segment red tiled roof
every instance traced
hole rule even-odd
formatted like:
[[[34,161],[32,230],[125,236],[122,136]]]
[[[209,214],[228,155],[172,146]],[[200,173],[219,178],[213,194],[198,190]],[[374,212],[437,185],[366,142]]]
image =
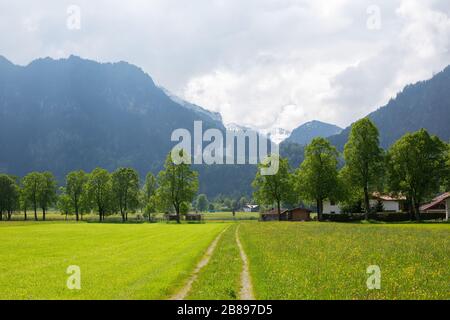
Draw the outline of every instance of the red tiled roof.
[[[425,211],[430,209],[434,207],[449,198],[450,198],[450,192],[447,192],[435,198],[429,203],[422,206],[420,208],[421,211]]]

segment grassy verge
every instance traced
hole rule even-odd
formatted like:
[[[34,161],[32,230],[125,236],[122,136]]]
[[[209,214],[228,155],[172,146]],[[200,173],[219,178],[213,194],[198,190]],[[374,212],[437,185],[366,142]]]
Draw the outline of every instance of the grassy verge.
[[[186,299],[199,300],[213,299],[216,300],[234,300],[239,298],[240,276],[242,268],[242,263],[239,254],[239,250],[236,243],[235,234],[237,224],[233,224],[225,232],[220,240],[212,257],[208,264],[199,274],[198,278],[193,284],[191,291]]]
[[[66,223],[55,222],[45,223],[5,222],[0,224],[0,298],[5,299],[163,299],[169,297],[173,292],[190,274],[212,240],[225,228],[226,224],[177,225],[173,224],[110,224]],[[71,264],[81,267],[81,290],[69,290],[65,284],[69,276],[66,271]]]
[[[250,271],[252,275],[255,293],[257,299],[450,299],[450,250],[450,224],[403,224],[381,225],[359,224],[313,223],[272,223],[242,224],[240,232],[243,244],[250,261]],[[368,277],[367,268],[372,265],[378,265],[381,269],[381,290],[368,290],[366,283]]]

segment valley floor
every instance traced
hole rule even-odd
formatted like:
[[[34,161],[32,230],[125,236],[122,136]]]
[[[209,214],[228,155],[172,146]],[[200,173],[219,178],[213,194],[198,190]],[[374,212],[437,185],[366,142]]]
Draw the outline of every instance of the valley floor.
[[[175,296],[191,280],[188,292],[183,297],[187,299],[207,299],[234,300],[251,295],[258,299],[450,299],[450,224],[372,224],[302,223],[220,222],[201,224],[112,224],[57,222],[2,222],[0,226],[0,299],[168,299]],[[68,278],[67,269],[71,265],[80,266],[81,290],[68,290],[66,283]],[[369,290],[366,283],[372,277],[373,265],[380,269],[380,289]],[[244,263],[242,252],[247,257],[249,276],[247,280],[243,277]],[[207,252],[214,240],[218,241],[211,252]]]

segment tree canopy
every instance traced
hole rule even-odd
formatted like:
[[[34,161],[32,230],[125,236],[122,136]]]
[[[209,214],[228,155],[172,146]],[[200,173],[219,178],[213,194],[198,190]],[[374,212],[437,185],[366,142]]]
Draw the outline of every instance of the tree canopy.
[[[338,176],[338,160],[339,154],[335,147],[331,146],[328,140],[321,138],[316,138],[306,147],[305,154],[305,159],[296,173],[295,178],[295,186],[301,198],[307,200],[316,202],[318,214],[318,219],[321,221],[323,209],[323,202],[326,198],[337,200],[338,196],[339,181]]]
[[[448,146],[436,136],[430,136],[424,128],[414,133],[409,133],[405,135],[394,144],[389,150],[387,160],[389,187],[391,191],[400,192],[407,196],[412,206],[416,219],[420,219],[420,215],[419,206],[424,200],[432,197],[439,192],[442,183],[448,168],[446,163],[447,159]]]
[[[275,155],[271,155],[271,161],[278,160],[279,165],[279,169],[277,173],[273,175],[262,175],[260,170],[258,170],[252,185],[255,190],[254,197],[261,205],[271,205],[276,204],[277,209],[280,221],[281,219],[281,206],[283,202],[292,202],[295,197],[295,192],[293,186],[293,180],[290,173],[290,167],[287,159]],[[268,167],[268,159],[259,165],[259,169],[266,168]]]
[[[353,124],[348,141],[344,149],[344,156],[347,168],[346,172],[351,183],[359,187],[364,192],[364,207],[367,220],[370,210],[370,192],[376,190],[379,185],[379,181],[383,174],[383,151],[379,145],[379,133],[377,128],[369,118],[364,118]]]
[[[183,162],[177,165],[173,162],[171,153],[170,152],[165,161],[164,170],[161,171],[158,176],[158,183],[157,196],[161,208],[166,209],[169,205],[173,207],[177,215],[177,222],[180,223],[180,214],[182,207],[180,206],[184,203],[191,203],[196,195],[199,186],[198,181],[198,173],[192,170],[191,169],[189,164]],[[184,155],[184,150],[178,151],[181,159]]]

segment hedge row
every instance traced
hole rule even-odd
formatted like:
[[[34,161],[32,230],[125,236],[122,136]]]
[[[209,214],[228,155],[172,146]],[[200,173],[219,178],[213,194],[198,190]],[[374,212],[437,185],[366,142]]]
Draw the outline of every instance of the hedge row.
[[[393,213],[383,213],[369,214],[369,219],[372,220],[388,222],[397,222],[410,221],[412,216],[408,213]],[[324,221],[341,222],[346,222],[361,221],[365,219],[365,214],[323,214],[322,216]],[[421,220],[443,220],[447,217],[445,213],[428,213],[424,214],[421,214]]]

